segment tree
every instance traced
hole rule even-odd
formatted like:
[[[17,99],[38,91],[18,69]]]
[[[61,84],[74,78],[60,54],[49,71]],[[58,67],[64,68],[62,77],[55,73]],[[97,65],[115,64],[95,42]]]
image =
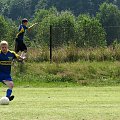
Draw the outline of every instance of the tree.
[[[71,40],[75,40],[73,39],[74,35],[74,25],[75,19],[74,15],[70,12],[69,11],[65,11],[60,13],[54,8],[50,8],[52,9],[47,10],[49,11],[45,10],[39,11],[36,15],[40,16],[39,17],[35,16],[37,17],[34,17],[38,19],[35,20],[40,21],[40,26],[38,28],[36,37],[37,41],[42,42],[43,44],[43,42],[47,44],[48,45],[49,45],[50,31],[50,25],[52,25],[52,38],[54,47],[60,46],[64,44],[66,44]],[[43,14],[44,13],[46,14]]]
[[[1,10],[0,14],[4,13],[3,12],[3,4],[0,0],[0,12]]]
[[[12,44],[14,39],[15,39],[15,36],[16,34],[15,35],[16,27],[14,23],[14,22],[4,18],[3,16],[0,16],[0,40],[5,40],[3,39],[7,40],[10,44]]]
[[[0,16],[0,40],[1,40],[6,37],[6,34],[8,30],[7,27],[8,29],[8,25],[3,16]]]
[[[47,7],[48,1],[49,0],[40,0],[36,6],[34,7],[36,7],[36,11],[40,9],[45,9]]]
[[[76,15],[78,15],[83,12],[84,13],[88,13],[90,8],[90,5],[89,0],[83,0],[85,1],[81,0],[72,0],[66,1],[60,0],[58,1],[54,0],[50,1],[52,0],[48,0],[46,8],[50,8],[52,6],[56,7],[58,10],[59,11],[66,10],[70,10],[71,11]]]
[[[69,11],[73,11],[71,12],[74,13],[75,16],[78,16],[80,14],[84,14],[88,13],[93,16],[95,16],[98,11],[99,7],[103,2],[112,3],[116,5],[120,8],[120,4],[119,0],[7,0],[3,1],[1,0],[2,6],[0,4],[0,6],[2,9],[2,11],[3,15],[4,15],[15,20],[20,17],[24,18],[22,17],[32,18],[35,12],[36,11],[40,9],[45,9],[49,10],[52,7],[56,7],[59,12],[67,10]]]
[[[58,47],[59,45],[59,47],[63,45],[67,45],[69,42],[74,43],[74,32],[75,32],[74,28],[75,20],[75,16],[69,11],[63,11],[65,12],[61,12],[57,17],[57,18],[56,22],[55,20],[52,26],[52,35],[53,45],[54,47]]]
[[[117,6],[112,4],[113,3],[108,4],[110,3],[103,3],[100,7],[99,11],[101,11],[97,14],[97,18],[99,19],[103,26],[107,34],[107,44],[109,45],[113,43],[113,41],[117,39],[118,41],[120,38],[120,34],[119,36],[120,32],[120,11]]]
[[[45,10],[39,11],[36,15],[40,16],[38,17],[37,16],[34,18],[38,18],[36,19],[38,22],[40,18],[40,24],[37,30],[35,39],[40,43],[49,45],[50,33],[50,25],[52,25],[52,34],[51,32],[52,37],[52,41],[53,47],[59,47],[63,45],[67,45],[67,44],[71,43],[75,44],[80,47],[90,46],[94,47],[98,46],[102,46],[106,45],[105,36],[106,35],[104,29],[103,29],[101,24],[98,19],[94,18],[96,17],[91,17],[88,15],[81,15],[76,19],[74,15],[69,11],[58,12],[53,9],[49,10],[50,11]],[[45,13],[45,14],[42,13],[46,12]]]
[[[92,18],[88,15],[82,15],[78,16],[76,24],[76,40],[77,46],[86,47],[90,46],[93,47],[102,46],[106,45],[105,37],[105,33],[104,29],[103,29],[101,24],[98,19],[94,18],[94,17]]]
[[[119,10],[120,8],[120,0],[114,0],[113,3],[118,6]]]
[[[91,0],[89,1],[91,8],[88,10],[90,14],[96,15],[96,11],[97,13],[99,9],[99,7],[102,3],[106,1],[107,0]]]
[[[49,15],[53,14],[57,15],[58,13],[57,9],[54,7],[50,8],[49,10],[43,9],[39,9],[35,12],[34,16],[34,20],[32,21],[37,22],[41,22],[44,18],[49,16]]]
[[[82,13],[84,14],[85,13],[89,13],[91,15],[95,15],[99,8],[99,5],[106,1],[107,0],[70,0],[64,1],[66,0],[40,0],[40,5],[38,5],[40,9],[41,8],[45,8],[47,9],[52,7],[53,6],[57,8],[59,12],[60,11],[65,10],[69,10],[71,11],[77,16]]]
[[[4,13],[3,14],[8,17],[13,19],[14,20],[15,20],[21,17],[22,18],[27,17],[28,18],[32,18],[33,15],[35,11],[35,7],[38,2],[38,0],[33,0],[35,1],[31,0],[11,0],[13,1],[9,0],[5,3],[4,7],[5,5],[4,9]]]

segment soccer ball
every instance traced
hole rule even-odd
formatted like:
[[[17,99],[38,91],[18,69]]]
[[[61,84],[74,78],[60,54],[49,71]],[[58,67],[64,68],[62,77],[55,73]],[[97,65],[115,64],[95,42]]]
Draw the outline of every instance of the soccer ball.
[[[0,100],[0,105],[8,105],[9,104],[9,100],[8,97],[2,97]]]

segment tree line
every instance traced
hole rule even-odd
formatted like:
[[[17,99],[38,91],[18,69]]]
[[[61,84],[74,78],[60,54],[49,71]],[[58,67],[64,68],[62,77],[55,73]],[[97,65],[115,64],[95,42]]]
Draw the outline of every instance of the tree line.
[[[1,14],[10,18],[14,20],[19,19],[19,17],[24,17],[31,18],[38,9],[48,9],[52,7],[56,7],[58,11],[63,11],[68,10],[72,11],[73,14],[77,16],[84,13],[84,14],[89,13],[91,15],[96,15],[96,12],[98,12],[99,8],[100,5],[105,2],[114,4],[114,5],[118,6],[119,9],[120,7],[120,1],[118,0],[69,0],[65,1],[61,0],[30,0],[0,0],[0,8]]]
[[[70,1],[71,5],[72,6],[77,6],[72,5],[77,3],[81,1],[77,0],[73,2],[72,0],[66,2],[66,4],[62,3],[62,0],[59,0],[59,2],[56,2],[53,0],[54,5],[48,0],[33,0],[35,1],[29,0],[7,0],[5,3],[1,2],[0,5],[1,12],[0,19],[0,39],[7,39],[12,44],[14,40],[17,32],[18,26],[20,23],[21,19],[25,17],[29,18],[29,25],[35,22],[40,23],[33,30],[26,34],[26,40],[31,40],[36,42],[42,45],[44,44],[49,45],[50,31],[50,26],[52,26],[52,33],[53,42],[54,46],[67,45],[65,44],[73,43],[77,46],[79,47],[92,46],[90,47],[103,46],[110,45],[115,43],[116,42],[120,43],[120,18],[119,1],[113,1],[107,0],[105,3],[104,0],[99,0],[99,2],[90,1],[92,2],[87,5],[88,2],[82,2],[78,4],[82,5],[82,4],[86,5],[86,7],[84,6],[83,10],[74,13],[75,9],[70,9],[66,10],[65,6],[67,6]],[[93,6],[97,9],[90,12],[88,11],[93,9],[91,9],[87,10],[90,6],[91,4]],[[64,6],[59,6],[60,4],[64,4]],[[57,7],[53,7],[51,6],[56,6]],[[99,4],[102,3],[101,5]],[[59,8],[62,7],[64,8]],[[86,8],[86,12],[85,11]]]

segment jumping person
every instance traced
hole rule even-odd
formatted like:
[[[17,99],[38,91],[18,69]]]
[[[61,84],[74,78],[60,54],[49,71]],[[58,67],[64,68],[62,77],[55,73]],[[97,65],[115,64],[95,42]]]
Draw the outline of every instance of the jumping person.
[[[4,83],[8,88],[6,92],[6,97],[8,97],[10,101],[14,99],[14,96],[12,95],[13,83],[12,79],[10,73],[11,75],[11,68],[12,60],[15,59],[19,59],[23,60],[23,58],[21,57],[13,51],[10,51],[8,48],[8,42],[6,41],[1,41],[0,44],[0,82]]]
[[[25,17],[22,21],[22,23],[19,27],[19,31],[16,36],[15,47],[15,51],[17,54],[20,50],[22,52],[21,55],[21,57],[26,57],[27,49],[27,48],[24,42],[24,34],[27,29],[30,30],[31,30],[31,28],[37,24],[38,23],[36,23],[29,27],[27,27],[28,21]]]

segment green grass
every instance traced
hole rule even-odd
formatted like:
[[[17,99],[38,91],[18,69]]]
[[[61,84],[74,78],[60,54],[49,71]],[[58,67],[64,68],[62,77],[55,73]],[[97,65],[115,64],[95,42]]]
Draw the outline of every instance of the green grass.
[[[119,120],[120,116],[119,111],[120,113],[120,87],[79,87],[59,88],[24,88],[20,87],[18,88],[14,88],[13,92],[15,96],[15,99],[8,105],[0,105],[0,119],[3,120]],[[6,92],[2,92],[7,88],[1,88],[0,95],[2,97],[5,93]]]
[[[15,84],[19,86],[20,85],[24,84],[33,87],[39,87],[39,86],[43,87],[47,85],[47,87],[61,87],[72,86],[73,83],[73,86],[82,86],[109,86],[120,85],[120,62],[116,61],[117,62],[108,62],[110,61],[102,62],[93,62],[77,61],[79,62],[69,63],[54,63],[50,64],[49,62],[41,62],[37,63],[31,62],[26,62],[22,68],[23,72],[19,72],[22,70],[19,70],[19,66],[15,67],[13,67],[12,72],[13,79],[15,82]]]

